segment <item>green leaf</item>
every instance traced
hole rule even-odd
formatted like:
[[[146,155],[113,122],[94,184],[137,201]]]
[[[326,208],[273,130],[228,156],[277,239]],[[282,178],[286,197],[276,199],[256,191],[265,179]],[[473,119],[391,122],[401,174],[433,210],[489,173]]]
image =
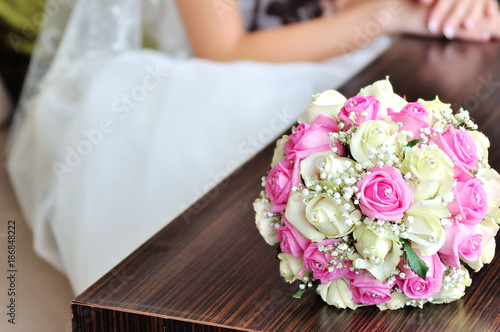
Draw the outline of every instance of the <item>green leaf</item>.
[[[300,290],[294,294],[293,295],[294,298],[301,299],[302,295],[307,291],[311,289],[307,288],[303,290]]]
[[[294,294],[293,295],[294,298],[300,299],[304,293],[308,291],[317,289],[317,288],[320,284],[320,280],[313,280],[312,283],[312,287],[307,287],[304,289],[300,289]]]
[[[404,247],[404,251],[406,255],[406,259],[409,265],[411,270],[424,280],[426,280],[426,275],[429,268],[428,267],[424,261],[417,255],[406,240],[402,240]]]
[[[408,142],[407,146],[411,148],[411,147],[415,146],[420,142],[422,141],[420,139],[416,139],[414,140],[413,140],[409,142]]]

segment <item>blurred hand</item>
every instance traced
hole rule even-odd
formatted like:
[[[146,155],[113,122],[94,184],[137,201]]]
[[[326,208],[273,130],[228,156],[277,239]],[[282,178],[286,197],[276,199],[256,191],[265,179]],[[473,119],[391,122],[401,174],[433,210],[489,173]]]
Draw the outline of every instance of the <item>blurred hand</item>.
[[[499,39],[500,35],[500,23],[499,6],[497,0],[414,0],[423,5],[431,7],[427,20],[427,25],[430,32],[434,34],[441,33],[450,40],[456,37],[463,39],[477,41],[487,41],[493,38]]]

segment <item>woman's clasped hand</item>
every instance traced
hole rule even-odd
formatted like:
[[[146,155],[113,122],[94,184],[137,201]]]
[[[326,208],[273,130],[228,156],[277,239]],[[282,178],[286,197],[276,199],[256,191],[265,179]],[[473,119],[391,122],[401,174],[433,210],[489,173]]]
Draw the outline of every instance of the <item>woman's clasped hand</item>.
[[[475,41],[488,41],[493,38],[497,40],[500,36],[500,24],[499,5],[496,0],[417,0],[417,2],[425,6],[428,6],[430,10],[427,17],[427,24],[429,32],[437,34],[442,33],[446,38],[451,39],[456,37],[461,39]]]

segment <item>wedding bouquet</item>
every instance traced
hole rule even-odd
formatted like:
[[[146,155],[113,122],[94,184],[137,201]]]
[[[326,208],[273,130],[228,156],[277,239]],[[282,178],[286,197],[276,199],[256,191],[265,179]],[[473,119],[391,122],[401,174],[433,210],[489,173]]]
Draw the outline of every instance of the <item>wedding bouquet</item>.
[[[492,261],[495,251],[495,239],[500,218],[500,175],[488,165],[488,139],[479,131],[467,112],[461,109],[455,114],[449,105],[438,100],[409,102],[395,94],[389,80],[382,80],[362,89],[357,96],[348,99],[332,89],[316,95],[290,134],[278,140],[268,175],[262,179],[265,188],[254,204],[257,228],[269,245],[279,244],[280,273],[287,282],[301,281],[299,290],[294,296],[300,298],[303,292],[315,289],[324,301],[339,308],[355,308],[366,305],[377,305],[381,310],[402,308],[406,305],[421,307],[426,303],[447,303],[461,298],[471,281],[466,265],[476,271]]]

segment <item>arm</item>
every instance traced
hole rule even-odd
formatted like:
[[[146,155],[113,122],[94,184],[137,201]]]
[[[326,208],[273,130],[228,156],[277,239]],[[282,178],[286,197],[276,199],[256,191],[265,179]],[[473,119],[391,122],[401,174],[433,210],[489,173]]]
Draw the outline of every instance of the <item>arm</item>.
[[[425,22],[429,8],[411,1],[377,0],[363,1],[332,16],[284,26],[277,28],[247,33],[244,28],[236,0],[177,0],[177,4],[190,41],[197,56],[218,61],[228,61],[244,59],[271,62],[308,61],[319,61],[360,48],[363,44],[383,34],[407,33],[429,35]]]
[[[366,2],[330,17],[321,18],[277,28],[247,33],[243,27],[241,15],[235,0],[177,0],[177,4],[190,41],[197,56],[213,60],[226,61],[245,59],[273,62],[302,61],[320,61],[352,50],[362,46],[353,43],[357,29],[364,31],[367,24],[376,22],[371,13],[383,10],[388,5],[389,1],[372,1]],[[365,42],[384,34],[394,33],[392,19],[391,24],[376,31],[368,36]],[[226,5],[224,9],[220,4]]]

